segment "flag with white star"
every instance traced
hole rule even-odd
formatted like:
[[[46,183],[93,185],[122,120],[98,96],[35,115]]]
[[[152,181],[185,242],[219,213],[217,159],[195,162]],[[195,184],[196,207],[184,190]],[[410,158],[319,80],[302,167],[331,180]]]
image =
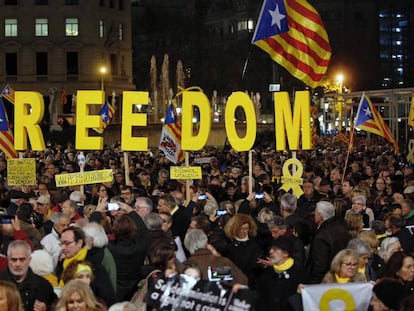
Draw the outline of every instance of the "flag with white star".
[[[8,120],[5,108],[3,102],[3,101],[0,97],[0,150],[5,154],[6,158],[16,158],[19,156],[14,148],[14,139],[13,134],[9,126]]]
[[[274,61],[281,65],[293,76],[313,88],[317,87],[324,76],[328,67],[331,55],[331,49],[327,33],[325,29],[321,18],[316,10],[305,0],[264,0],[263,4],[252,40],[252,43],[256,45],[268,53]]]
[[[100,118],[101,116],[101,124],[100,128],[94,128],[94,129],[97,133],[102,134],[107,126],[108,126],[113,117],[115,112],[115,108],[113,107],[107,102],[101,108],[99,112]]]
[[[160,138],[159,150],[163,152],[166,158],[173,163],[178,163],[184,160],[184,153],[181,148],[181,125],[178,120],[175,108],[173,104],[170,104],[167,110],[162,131]]]
[[[13,88],[8,84],[7,84],[4,89],[3,89],[1,94],[3,98],[4,98],[11,103],[14,104],[15,100],[15,92]]]
[[[398,152],[399,150],[398,144],[392,134],[389,128],[376,108],[368,97],[364,92],[361,97],[355,121],[355,127],[362,130],[384,137],[388,142],[393,143],[395,152]]]

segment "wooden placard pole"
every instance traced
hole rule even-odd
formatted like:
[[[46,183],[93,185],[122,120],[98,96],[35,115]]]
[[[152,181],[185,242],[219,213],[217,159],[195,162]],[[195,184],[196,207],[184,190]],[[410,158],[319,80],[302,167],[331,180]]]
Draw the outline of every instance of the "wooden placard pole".
[[[125,183],[126,185],[130,185],[129,165],[129,156],[128,152],[124,151],[123,153],[124,161],[124,165]]]
[[[191,198],[190,191],[190,181],[188,178],[186,181],[186,202],[190,202]],[[189,152],[187,151],[185,151],[185,166],[187,167],[191,166],[189,164]]]
[[[249,193],[250,195],[253,191],[253,158],[252,160],[253,154],[253,150],[249,150],[248,157],[248,164],[249,170],[248,174],[249,178]]]

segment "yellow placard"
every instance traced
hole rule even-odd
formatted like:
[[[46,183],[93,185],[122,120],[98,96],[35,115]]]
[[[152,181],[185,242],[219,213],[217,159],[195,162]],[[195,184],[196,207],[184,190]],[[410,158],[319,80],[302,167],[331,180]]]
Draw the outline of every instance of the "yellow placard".
[[[202,174],[201,167],[199,166],[185,167],[173,166],[171,167],[170,168],[170,178],[173,179],[202,179]]]
[[[37,185],[36,174],[36,159],[32,158],[23,158],[21,159],[7,159],[7,183],[9,186],[24,185]]]
[[[104,169],[106,170],[88,171],[84,172],[74,173],[61,174],[55,175],[56,186],[59,187],[71,186],[89,184],[100,183],[105,182],[109,182],[113,180],[113,171],[110,169]]]

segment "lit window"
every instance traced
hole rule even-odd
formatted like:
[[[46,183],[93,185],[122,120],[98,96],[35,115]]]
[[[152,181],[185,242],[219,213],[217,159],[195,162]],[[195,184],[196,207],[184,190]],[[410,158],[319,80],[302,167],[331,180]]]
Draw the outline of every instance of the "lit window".
[[[102,38],[103,38],[105,34],[105,29],[104,22],[105,21],[101,20],[99,22],[99,37]]]
[[[78,36],[78,19],[76,18],[66,18],[66,31],[65,29],[66,36]]]
[[[17,19],[5,19],[5,37],[17,37]]]
[[[39,37],[40,36],[48,36],[48,19],[44,18],[39,18],[35,20],[35,35]]]
[[[119,24],[118,29],[118,33],[120,42],[122,39],[123,41],[123,24]]]

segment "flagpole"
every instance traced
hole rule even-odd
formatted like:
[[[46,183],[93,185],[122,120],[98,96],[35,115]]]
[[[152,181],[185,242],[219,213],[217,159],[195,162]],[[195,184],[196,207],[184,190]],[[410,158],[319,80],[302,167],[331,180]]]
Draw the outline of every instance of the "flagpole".
[[[190,179],[187,179],[186,182],[186,202],[190,202],[191,201],[190,190]],[[185,166],[188,167],[189,167],[189,152],[187,151],[185,151]]]
[[[124,161],[124,165],[125,183],[126,185],[130,185],[129,167],[129,156],[128,152],[124,151],[123,153]]]

